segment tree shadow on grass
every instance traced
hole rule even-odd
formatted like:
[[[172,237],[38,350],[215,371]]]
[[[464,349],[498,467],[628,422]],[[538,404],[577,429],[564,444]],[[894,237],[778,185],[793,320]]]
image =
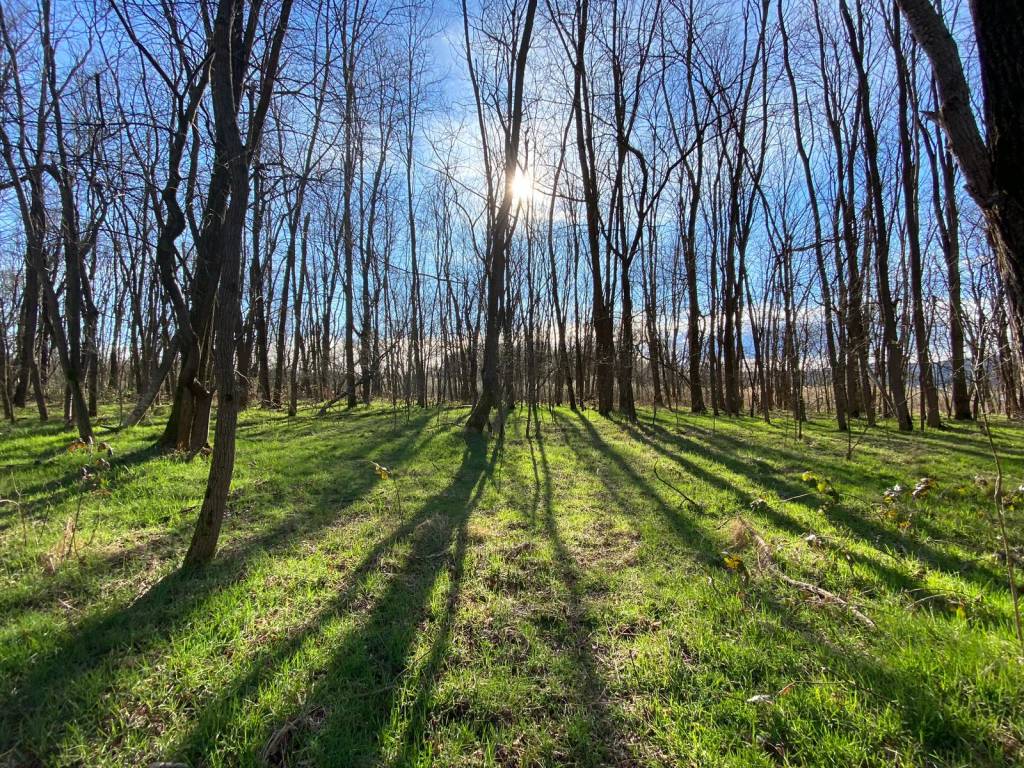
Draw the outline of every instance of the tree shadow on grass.
[[[752,445],[719,432],[709,436],[706,441],[698,441],[682,434],[673,432],[658,424],[639,423],[635,425],[619,420],[618,424],[636,439],[650,446],[666,458],[681,464],[688,470],[721,490],[731,491],[741,507],[747,507],[755,496],[749,492],[741,492],[727,479],[697,467],[690,461],[683,458],[684,453],[702,456],[757,487],[776,494],[779,498],[790,499],[809,509],[817,507],[817,501],[807,495],[808,486],[779,473],[779,469],[764,458],[769,456],[779,460],[784,458],[794,461],[800,458],[798,454],[756,446],[761,456],[749,457],[740,455],[740,451],[749,451]]]
[[[940,430],[915,431],[911,434],[894,433],[895,439],[909,446],[915,445],[918,441],[931,445],[934,449],[947,450],[992,464],[991,448],[982,423],[956,423],[947,421]],[[1024,456],[1024,448],[1008,445],[1002,434],[1007,429],[1020,430],[1019,425],[995,419],[992,425],[993,437],[999,454],[1004,463],[1014,464],[1019,472]]]
[[[773,592],[786,587],[765,584],[763,590],[768,595],[761,604],[789,630],[801,632],[806,650],[812,657],[819,659],[827,685],[833,683],[848,686],[847,681],[854,680],[853,688],[872,701],[871,708],[880,713],[891,707],[898,712],[907,738],[919,745],[921,754],[941,756],[951,764],[999,765],[1006,759],[999,734],[957,714],[952,704],[958,693],[945,691],[944,687],[932,683],[927,691],[921,692],[926,683],[918,669],[903,669],[889,659],[891,649],[888,638],[870,638],[866,644],[854,640],[862,632],[854,626],[850,633],[850,643],[843,634],[838,643],[802,619],[792,607],[773,597]],[[637,470],[623,457],[614,457],[615,452],[584,417],[579,417],[591,439],[594,448],[602,455],[609,456],[628,482],[635,483],[647,492]],[[883,579],[894,585],[905,586],[916,583],[893,569],[873,563]],[[961,563],[942,558],[940,553],[930,552],[939,567],[957,565]],[[613,474],[597,472],[606,487],[615,480]],[[756,476],[739,471],[756,484],[760,481]],[[851,619],[838,616],[837,621],[853,623]],[[791,528],[797,523],[791,519],[783,529]],[[687,444],[682,450],[701,450]],[[778,643],[778,637],[771,637],[765,642]],[[871,542],[862,530],[859,538]],[[791,682],[783,679],[778,688]],[[674,456],[670,448],[665,456]],[[775,515],[789,516],[776,510]],[[569,421],[562,418],[562,427]]]
[[[17,441],[25,439],[36,441],[47,441],[43,445],[31,448],[23,456],[21,461],[0,464],[0,471],[45,462],[65,448],[68,442],[77,437],[76,429],[64,425],[63,419],[50,419],[44,422],[23,417],[14,425],[5,423],[0,434],[0,440],[4,441],[8,440]]]
[[[682,452],[685,438],[681,438],[677,450],[672,450],[656,440],[647,428],[632,424],[623,420],[614,420],[620,429],[635,440],[651,449],[660,456],[676,466],[686,474],[731,496],[737,512],[746,512],[757,496],[749,491],[741,490],[727,478],[714,473],[685,458]],[[694,444],[684,450],[702,453],[709,459],[721,465],[731,473],[750,482],[770,487],[785,498],[802,495],[807,488],[773,478],[763,467],[754,462],[746,462],[706,450],[700,452]],[[769,508],[768,513],[774,513],[773,522],[793,534],[805,533],[805,527],[788,515],[781,514]],[[753,471],[752,464],[762,471]]]
[[[717,564],[719,560],[716,553],[718,548],[699,523],[665,502],[653,484],[605,440],[585,415],[578,412],[572,420],[555,411],[554,422],[563,433],[589,445],[588,455],[580,452],[578,456],[593,476],[599,478],[604,489],[612,498],[616,506],[631,517],[635,517],[634,505],[624,495],[618,483],[638,489],[653,502],[653,506],[671,527],[680,540],[690,545],[690,553],[696,561],[705,565]],[[595,456],[607,457],[612,463],[612,473],[608,472],[595,461]]]
[[[463,513],[457,515],[454,550],[447,564],[449,571],[447,591],[441,616],[436,619],[437,627],[426,658],[408,688],[412,691],[409,696],[392,704],[392,722],[406,720],[398,739],[399,749],[396,757],[390,761],[393,766],[410,765],[425,738],[432,696],[441,674],[442,663],[449,648],[459,599],[462,589],[466,552],[468,543],[467,524],[469,517],[478,506],[487,481],[492,478],[504,444],[504,434],[497,437],[489,460]],[[469,468],[464,482],[472,485],[474,469]],[[480,438],[468,437],[472,446]],[[381,751],[379,731],[376,751]],[[462,468],[467,468],[465,456]]]
[[[479,503],[500,451],[500,439],[488,460],[485,439],[470,435],[454,478],[446,489],[429,498],[415,514],[375,544],[353,570],[343,590],[321,610],[281,640],[262,647],[248,665],[248,671],[231,682],[201,706],[192,728],[171,752],[199,764],[216,751],[219,735],[229,728],[241,702],[251,702],[304,651],[334,639],[324,635],[324,626],[343,618],[354,619],[355,625],[340,638],[325,667],[318,670],[291,714],[276,713],[274,725],[263,735],[269,761],[289,765],[293,759],[309,759],[313,764],[346,766],[378,764],[384,757],[382,739],[388,727],[399,722],[397,763],[410,757],[421,740],[433,690],[447,649],[461,588],[469,517]],[[424,659],[414,671],[413,648],[429,623],[434,635]],[[446,594],[438,616],[432,615],[430,598],[440,578],[447,578]],[[385,560],[394,550],[404,553],[397,570],[381,568]],[[234,763],[257,763],[257,754],[232,755]]]
[[[874,639],[866,646],[861,642],[847,642],[863,631],[855,627],[838,639],[829,637],[780,599],[766,584],[754,591],[759,606],[775,617],[804,656],[802,667],[820,670],[812,678],[796,683],[799,688],[823,687],[824,691],[836,686],[861,700],[860,706],[880,717],[887,711],[895,711],[900,719],[904,737],[918,747],[920,754],[937,765],[1001,766],[1024,758],[1024,748],[997,728],[991,729],[965,719],[954,705],[964,694],[939,681],[930,681],[920,668],[904,668],[897,664],[888,651],[886,638]],[[776,728],[784,732],[773,735],[787,742],[785,721],[773,717]],[[1006,711],[1012,711],[1012,705],[1004,701]],[[780,639],[773,635],[771,642],[777,643]],[[876,748],[894,746],[879,744]]]
[[[0,595],[0,616],[17,614],[24,611],[53,609],[57,599],[72,600],[80,605],[101,596],[115,579],[139,571],[146,561],[165,559],[177,554],[187,533],[192,527],[191,523],[182,523],[150,536],[145,536],[135,543],[124,547],[114,547],[95,554],[86,546],[75,559],[70,558],[52,573],[45,573],[34,580],[36,584],[27,587],[19,585],[19,590]]]
[[[709,455],[731,469],[746,469],[743,474],[751,475],[749,464],[765,471],[767,480],[779,484],[778,490],[788,495],[806,488],[793,479],[804,470],[811,468],[820,471],[825,467],[832,478],[838,476],[851,482],[869,484],[880,480],[878,469],[869,469],[859,462],[845,461],[845,446],[841,446],[842,452],[836,453],[826,449],[813,451],[813,467],[808,466],[808,455],[813,449],[806,443],[797,441],[793,436],[776,426],[750,419],[752,432],[759,437],[753,440],[745,435],[708,427],[702,423],[708,417],[688,415],[675,430],[660,423],[639,422],[638,427],[658,438],[681,449]],[[819,439],[833,437],[819,432],[814,435]],[[778,436],[764,434],[766,429],[775,431]],[[743,427],[743,424],[729,423],[734,427]],[[897,480],[900,476],[893,474],[891,481]]]
[[[766,462],[757,463],[758,471],[750,463],[736,457],[737,451],[750,449],[750,445],[731,435],[707,433],[707,443],[698,442],[658,425],[632,425],[616,421],[624,430],[668,459],[682,466],[684,471],[721,489],[730,490],[730,484],[722,478],[717,478],[684,458],[683,453],[703,454],[749,482],[774,492],[782,499],[804,495],[803,499],[793,499],[809,510],[823,515],[828,522],[843,532],[881,552],[894,552],[915,557],[932,569],[946,573],[954,573],[982,588],[989,588],[1003,578],[996,566],[988,566],[960,557],[891,529],[865,515],[863,510],[853,507],[841,499],[837,504],[822,505],[820,495],[807,494],[807,486],[779,475],[777,470]],[[806,533],[806,525],[781,512],[770,504],[759,509],[758,516],[764,517],[781,529],[795,535]],[[895,588],[921,588],[921,581],[909,582],[906,575],[872,561],[864,560],[881,578]],[[758,450],[782,463],[806,462],[806,457],[789,450],[758,446]],[[865,474],[847,467],[846,475]],[[748,494],[746,501],[738,511],[746,512]]]
[[[872,572],[877,579],[895,593],[902,593],[907,600],[926,601],[934,608],[948,608],[947,613],[953,612],[957,604],[926,585],[926,573],[911,575],[897,567],[900,556],[917,558],[931,570],[947,574],[955,574],[983,590],[1002,589],[1003,579],[996,565],[989,566],[950,553],[892,529],[866,515],[864,511],[844,503],[821,505],[821,496],[811,495],[797,501],[812,509],[815,517],[822,517],[839,532],[865,545],[876,557],[849,550],[849,559]],[[756,511],[748,507],[752,495],[736,489],[727,478],[718,476],[684,457],[684,453],[703,455],[721,465],[735,476],[742,477],[756,487],[770,487],[782,498],[807,493],[807,486],[779,477],[777,471],[766,465],[763,472],[750,467],[741,459],[714,445],[707,446],[659,426],[636,425],[617,419],[611,419],[623,432],[677,466],[694,478],[731,493],[737,504],[735,512],[755,520],[761,520],[790,535],[801,536],[808,532],[808,525],[779,508],[776,502],[758,506]],[[734,437],[707,431],[708,437],[735,450],[751,448]],[[990,605],[987,614],[977,619],[987,624],[997,624],[1008,619],[1006,611],[993,611]],[[614,451],[585,417],[579,416],[580,421],[589,427],[590,436],[608,449],[604,455],[613,456]],[[642,474],[634,469],[628,482],[639,483]],[[717,557],[709,554],[708,563],[721,564]],[[624,457],[619,456],[615,463],[630,464]],[[892,565],[883,560],[887,557],[894,558]],[[783,451],[783,458],[791,458],[788,451]],[[693,542],[684,532],[684,541]],[[770,456],[776,449],[765,449]]]
[[[892,530],[886,526],[869,518],[862,512],[842,504],[838,504],[824,510],[823,514],[833,525],[850,535],[861,540],[880,552],[909,556],[919,560],[931,569],[948,574],[954,574],[980,588],[986,590],[1005,581],[1005,574],[1001,573],[995,564],[987,565],[960,557],[933,546]]]
[[[188,626],[221,591],[246,578],[248,561],[254,556],[280,554],[309,539],[344,514],[347,504],[272,519],[255,534],[226,529],[227,541],[212,564],[197,572],[174,571],[160,579],[135,601],[90,616],[62,631],[61,637],[41,650],[28,669],[0,669],[0,676],[12,683],[8,690],[0,692],[0,754],[21,755],[26,764],[51,762],[62,734],[72,727],[80,731],[103,728],[97,720],[94,697],[108,692],[121,667],[134,658],[157,652]],[[420,433],[430,416],[422,413],[409,434],[373,444],[374,455],[394,467],[413,458],[421,448]],[[335,476],[334,483],[343,482],[351,497],[357,497],[372,488],[376,478],[369,470]],[[304,468],[330,461],[332,457],[317,445],[303,463]],[[333,504],[334,487],[326,486],[319,491]]]
[[[72,467],[66,468],[60,476],[17,488],[20,496],[29,500],[22,503],[19,510],[12,505],[0,508],[0,520],[7,516],[24,515],[28,518],[40,518],[47,509],[64,504],[82,494],[88,495],[90,489],[83,485],[83,467],[89,466],[103,479],[106,490],[113,491],[137,479],[128,471],[166,454],[156,445],[144,445],[126,453],[108,458],[102,451],[88,455],[88,462],[76,461]],[[94,460],[103,458],[110,464],[109,469],[97,469]]]
[[[756,511],[750,509],[750,502],[755,498],[752,494],[739,491],[724,479],[700,467],[657,441],[647,431],[625,422],[617,422],[620,427],[635,439],[647,446],[669,461],[682,467],[688,474],[723,490],[730,491],[736,500],[738,514],[766,520],[776,528],[800,537],[808,532],[808,526],[780,509],[772,501],[758,506]],[[924,589],[922,580],[913,578],[897,569],[855,552],[848,552],[849,558],[871,570],[884,582],[894,588],[916,591],[919,598],[932,593]],[[711,448],[711,457],[751,482],[774,487],[775,491],[793,495],[803,495],[807,493],[807,487],[777,480],[773,483],[771,474],[754,473],[744,469],[743,463],[720,456],[717,450]],[[675,445],[688,450],[699,450],[687,440],[673,435]],[[810,506],[818,507],[820,499],[812,494]],[[880,556],[886,553],[882,550],[878,550]]]
[[[567,649],[573,663],[575,679],[566,682],[572,702],[572,720],[569,724],[570,749],[567,762],[573,765],[625,765],[631,762],[627,746],[608,700],[605,684],[592,648],[591,636],[587,626],[586,593],[580,582],[581,570],[564,540],[555,516],[552,474],[545,446],[542,427],[538,424],[535,439],[529,443],[534,483],[534,508],[539,507],[541,523],[554,555],[556,572],[565,594],[565,621],[547,629],[555,634],[556,644]]]

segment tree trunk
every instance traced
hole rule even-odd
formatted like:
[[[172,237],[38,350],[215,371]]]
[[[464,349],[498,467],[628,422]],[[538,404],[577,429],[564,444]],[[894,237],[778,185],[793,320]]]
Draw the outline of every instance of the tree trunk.
[[[989,239],[995,252],[1019,355],[1024,349],[1024,112],[1021,108],[1024,99],[1024,4],[997,0],[972,0],[970,4],[978,49],[988,141],[986,146],[971,108],[971,97],[956,43],[930,0],[896,0],[914,36],[931,60],[941,102],[938,118],[949,139],[967,183],[967,189],[981,209],[987,225]]]
[[[882,320],[882,331],[887,365],[889,392],[900,431],[913,431],[913,422],[909,412],[903,377],[902,350],[898,336],[894,302],[889,281],[889,245],[881,177],[878,164],[878,147],[871,109],[869,83],[860,42],[845,0],[840,0],[840,8],[847,31],[848,40],[858,76],[858,92],[861,103],[865,153],[869,176],[868,182],[873,220],[877,288]]]
[[[528,0],[522,33],[517,45],[509,107],[509,123],[505,138],[501,201],[492,219],[485,261],[487,273],[487,305],[486,310],[481,393],[467,420],[467,429],[480,433],[487,423],[491,408],[502,406],[499,336],[505,323],[505,313],[509,311],[505,294],[505,278],[510,231],[510,215],[513,196],[511,186],[517,167],[523,111],[523,95],[527,57],[531,41],[537,0]],[[476,84],[473,72],[468,27],[468,11],[463,0],[463,12],[467,56],[475,89]],[[482,106],[477,92],[477,107],[482,139],[486,142]]]
[[[261,69],[260,103],[250,118],[248,147],[243,143],[237,119],[238,101],[233,83],[241,83],[244,73],[237,70],[248,66],[249,51],[242,51],[241,21],[235,17],[242,12],[242,0],[219,0],[213,35],[212,94],[217,140],[215,161],[228,170],[230,202],[220,223],[219,241],[222,247],[222,271],[218,295],[215,362],[218,394],[218,416],[205,496],[190,546],[184,561],[185,568],[201,566],[209,561],[215,553],[226,508],[234,466],[238,403],[234,358],[236,348],[235,339],[241,320],[241,296],[240,283],[242,232],[245,222],[249,190],[248,177],[252,146],[258,143],[277,72],[281,48],[293,0],[283,0],[269,54]]]
[[[898,132],[902,158],[901,172],[907,252],[910,268],[909,283],[920,392],[925,409],[925,423],[930,428],[939,428],[941,424],[938,397],[928,346],[929,341],[924,314],[922,253],[921,249],[918,195],[919,183],[918,166],[911,124],[916,111],[911,103],[911,78],[904,52],[899,13],[897,9],[892,17],[891,40],[897,67],[898,117]]]

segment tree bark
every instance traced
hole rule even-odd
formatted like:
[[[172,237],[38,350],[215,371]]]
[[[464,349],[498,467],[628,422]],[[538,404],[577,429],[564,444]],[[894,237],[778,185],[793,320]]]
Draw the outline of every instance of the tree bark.
[[[956,42],[930,0],[896,0],[914,36],[931,61],[941,103],[937,118],[945,131],[965,177],[968,190],[984,215],[990,242],[995,252],[1019,355],[1024,351],[1024,110],[1020,109],[1024,99],[1024,4],[999,0],[970,0],[981,73],[988,140],[986,145],[971,108],[971,96]]]
[[[206,491],[196,527],[183,566],[189,568],[203,566],[215,553],[224,516],[233,473],[238,410],[238,396],[234,360],[236,348],[235,337],[241,322],[240,281],[242,238],[249,193],[248,174],[253,148],[259,141],[277,74],[281,49],[293,1],[283,0],[267,58],[260,70],[261,90],[259,104],[250,119],[247,142],[243,143],[238,121],[238,90],[251,52],[243,49],[241,30],[242,0],[219,0],[213,35],[214,54],[212,67],[211,86],[217,140],[215,161],[227,169],[230,200],[220,224],[219,241],[223,249],[216,329],[216,369],[218,400],[218,415]]]

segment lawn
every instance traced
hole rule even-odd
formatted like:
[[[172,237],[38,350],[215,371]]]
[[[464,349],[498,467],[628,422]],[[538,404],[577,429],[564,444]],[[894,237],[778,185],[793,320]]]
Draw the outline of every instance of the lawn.
[[[525,410],[513,414],[504,437],[468,438],[459,425],[467,410],[371,408],[315,416],[250,410],[242,415],[233,496],[220,551],[212,565],[197,573],[178,572],[204,488],[208,462],[153,450],[161,422],[105,434],[114,456],[65,451],[74,433],[29,417],[0,431],[0,668],[0,765],[362,766],[375,765],[998,766],[1024,763],[1024,659],[1014,637],[1011,602],[991,498],[995,472],[988,440],[976,424],[904,436],[887,427],[855,434],[852,461],[846,439],[824,420],[809,422],[798,438],[791,420],[721,419],[647,409],[636,423],[546,408],[527,436]],[[1024,430],[1000,421],[992,430],[1010,489],[1024,481]],[[818,598],[783,577],[824,588],[846,604]],[[1023,517],[1011,509],[1010,528],[1020,546]],[[767,544],[772,566],[754,548],[754,533]],[[933,483],[914,498],[912,491],[923,476]]]

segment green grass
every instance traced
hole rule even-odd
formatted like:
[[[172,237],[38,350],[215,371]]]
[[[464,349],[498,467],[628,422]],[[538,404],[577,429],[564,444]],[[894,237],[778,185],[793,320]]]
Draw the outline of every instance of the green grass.
[[[194,766],[279,765],[395,765],[992,766],[1024,763],[1024,661],[1013,637],[1011,604],[990,505],[993,465],[985,437],[974,424],[905,437],[885,428],[867,433],[846,462],[846,440],[823,421],[810,423],[798,440],[788,419],[773,424],[645,411],[637,425],[564,410],[542,411],[540,430],[527,439],[523,411],[512,416],[505,439],[466,438],[458,423],[466,410],[398,411],[370,407],[317,419],[309,409],[294,418],[253,410],[242,415],[232,504],[218,558],[200,574],[178,573],[204,487],[208,463],[154,452],[159,423],[108,434],[116,455],[89,480],[80,471],[96,458],[64,452],[72,433],[25,418],[0,430],[0,496],[17,502],[0,508],[0,765],[139,765],[166,760]],[[735,530],[740,515],[763,535],[787,575],[819,584],[860,608],[878,627],[870,630],[841,606],[821,604],[760,569]],[[992,429],[1012,488],[1024,476],[1024,431],[1001,422]],[[76,552],[60,562],[60,541],[77,515]],[[884,509],[881,494],[897,482],[909,489],[896,505]],[[936,481],[929,495],[914,502],[908,491],[924,475]],[[801,478],[805,470],[833,486],[837,501]],[[740,572],[723,566],[727,549],[743,559]],[[395,470],[386,481],[374,474],[371,459]],[[1019,542],[1022,519],[1009,521]]]

